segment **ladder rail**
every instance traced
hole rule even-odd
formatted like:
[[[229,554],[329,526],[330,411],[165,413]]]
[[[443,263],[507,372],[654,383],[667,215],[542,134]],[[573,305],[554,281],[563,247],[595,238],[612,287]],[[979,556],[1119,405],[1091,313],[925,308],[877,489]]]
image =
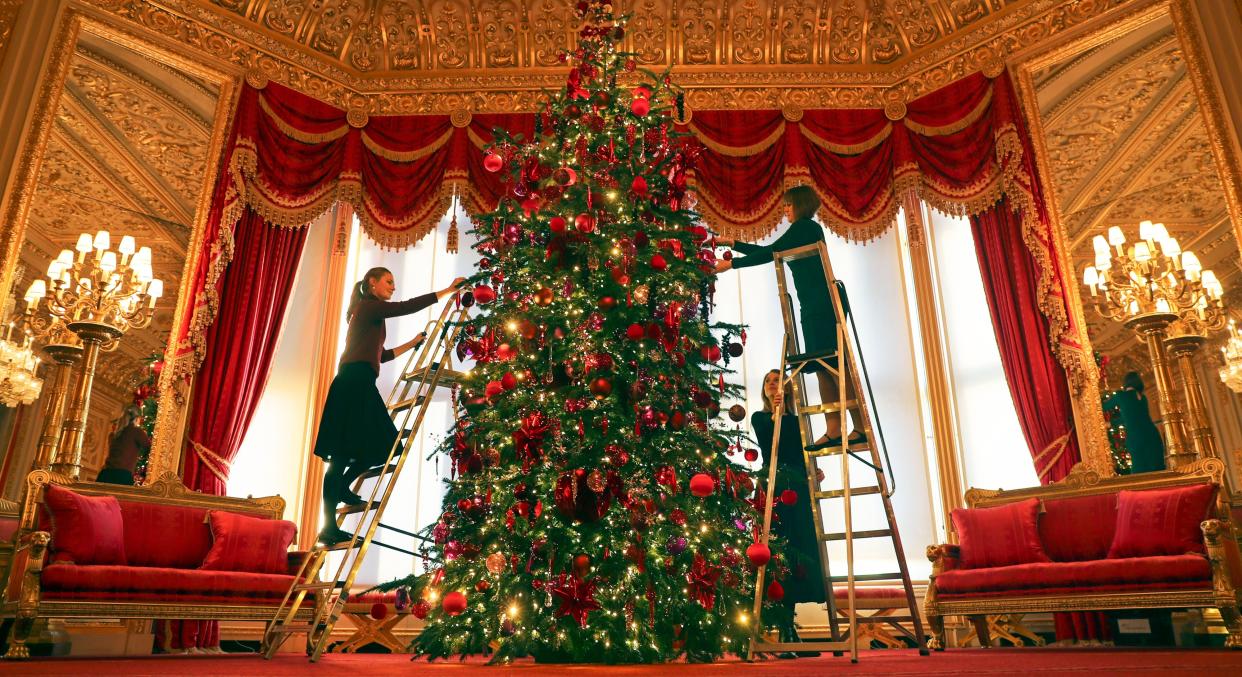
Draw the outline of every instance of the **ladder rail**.
[[[443,307],[438,317],[427,324],[427,338],[420,347],[412,352],[389,394],[386,404],[395,423],[399,422],[397,435],[371,489],[365,506],[348,542],[331,546],[316,546],[305,560],[264,635],[264,657],[271,658],[288,637],[303,630],[301,625],[293,626],[306,600],[309,579],[323,573],[329,552],[342,550],[342,555],[323,595],[312,595],[315,602],[310,624],[306,625],[308,653],[313,663],[324,651],[371,543],[392,547],[375,541],[374,537],[414,441],[424,421],[435,390],[440,385],[443,374],[450,370],[452,346],[460,331],[469,309],[458,304],[455,295]],[[396,404],[408,399],[412,389],[415,393],[415,405],[394,410]],[[351,512],[338,515],[338,522],[342,522]]]

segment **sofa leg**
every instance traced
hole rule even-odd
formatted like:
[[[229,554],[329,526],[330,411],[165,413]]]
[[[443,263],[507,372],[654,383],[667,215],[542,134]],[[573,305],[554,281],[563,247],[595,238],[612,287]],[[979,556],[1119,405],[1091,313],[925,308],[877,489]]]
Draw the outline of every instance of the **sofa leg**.
[[[31,657],[26,643],[34,626],[35,616],[26,617],[18,616],[13,622],[10,633],[8,648],[3,658],[10,660],[22,660]]]
[[[1242,649],[1242,617],[1237,606],[1229,605],[1223,605],[1218,607],[1220,613],[1223,621],[1228,631],[1228,637],[1225,644],[1226,648],[1237,649]]]
[[[927,641],[926,645],[929,650],[944,651],[946,644],[944,617],[939,615],[927,615],[927,619],[930,632],[930,636]]]
[[[971,615],[969,618],[975,629],[981,648],[991,648],[991,640],[989,630],[988,617],[985,615]]]

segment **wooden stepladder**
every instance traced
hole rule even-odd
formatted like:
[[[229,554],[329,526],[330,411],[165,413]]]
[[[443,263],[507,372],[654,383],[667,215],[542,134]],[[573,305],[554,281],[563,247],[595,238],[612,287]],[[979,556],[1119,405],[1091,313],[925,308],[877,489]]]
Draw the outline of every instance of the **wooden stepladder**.
[[[335,625],[344,611],[352,587],[371,544],[418,557],[415,551],[375,540],[376,531],[381,528],[409,537],[421,538],[411,531],[381,523],[381,519],[425,417],[436,388],[456,383],[461,375],[451,369],[451,352],[468,310],[451,299],[444,304],[438,318],[428,322],[425,341],[420,349],[413,351],[387,400],[390,415],[399,432],[384,464],[361,475],[351,489],[357,491],[369,480],[375,479],[364,504],[337,509],[337,524],[352,532],[352,539],[332,545],[316,545],[303,562],[275,617],[268,623],[260,652],[269,660],[292,634],[307,634],[307,655],[313,663],[325,651]],[[306,606],[314,606],[311,623],[301,622],[307,614],[298,612]],[[346,517],[357,514],[361,516],[352,528],[343,527]],[[331,553],[341,553],[339,561],[328,567]],[[320,581],[321,573],[333,571],[328,579]]]
[[[825,641],[769,642],[762,635],[761,609],[765,590],[765,567],[758,568],[754,606],[754,626],[748,660],[757,654],[790,651],[848,651],[856,663],[862,627],[886,624],[912,639],[922,655],[928,655],[923,627],[891,502],[891,464],[886,475],[880,452],[883,442],[882,432],[874,422],[874,402],[848,308],[843,285],[834,278],[824,242],[773,253],[785,329],[780,372],[782,392],[788,385],[793,401],[775,404],[761,543],[767,544],[770,534],[777,473],[777,457],[782,432],[781,417],[789,406],[797,417],[823,579],[831,637]],[[836,320],[837,349],[825,352],[810,353],[800,350],[794,308],[789,292],[786,271],[791,262],[817,258],[829,287],[821,292],[830,296]],[[860,413],[853,428],[866,436],[852,444],[843,421],[840,442],[825,448],[815,448],[818,437],[812,430],[812,419],[832,412],[844,416],[847,410]],[[888,539],[895,562],[882,573],[855,573],[855,540]],[[864,496],[878,496],[887,522],[884,528],[859,530],[854,528],[856,501]],[[808,372],[822,370],[836,380],[838,400],[809,404],[806,392]],[[833,562],[839,571],[831,572],[829,543],[844,543],[844,562]],[[839,531],[826,531],[825,513],[842,518],[843,528]],[[830,473],[832,463],[820,468],[818,458],[839,457],[839,471]],[[866,478],[862,485],[851,484],[851,470]],[[891,583],[891,587],[857,587],[859,583]]]

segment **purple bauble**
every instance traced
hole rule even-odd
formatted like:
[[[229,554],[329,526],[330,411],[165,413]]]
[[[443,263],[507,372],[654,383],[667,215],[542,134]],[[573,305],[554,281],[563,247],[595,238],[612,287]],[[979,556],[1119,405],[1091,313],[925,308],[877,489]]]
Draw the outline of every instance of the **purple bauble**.
[[[671,536],[666,543],[666,549],[669,554],[674,555],[679,555],[687,549],[688,542],[686,538],[681,536]]]

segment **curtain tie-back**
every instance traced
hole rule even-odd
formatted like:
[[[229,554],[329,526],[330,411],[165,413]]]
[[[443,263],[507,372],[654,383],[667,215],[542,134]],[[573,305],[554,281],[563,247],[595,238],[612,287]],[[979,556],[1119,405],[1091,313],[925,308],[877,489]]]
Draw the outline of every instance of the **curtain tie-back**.
[[[231,462],[217,454],[197,441],[190,439],[189,442],[196,453],[201,464],[209,470],[222,482],[227,483],[228,479],[227,471],[231,468]]]
[[[1038,469],[1038,477],[1042,480],[1065,452],[1068,447],[1070,439],[1074,432],[1074,427],[1071,425],[1066,433],[1055,439],[1036,455],[1033,459],[1037,469],[1042,465],[1042,469]],[[1046,459],[1047,458],[1046,462],[1040,463]]]

